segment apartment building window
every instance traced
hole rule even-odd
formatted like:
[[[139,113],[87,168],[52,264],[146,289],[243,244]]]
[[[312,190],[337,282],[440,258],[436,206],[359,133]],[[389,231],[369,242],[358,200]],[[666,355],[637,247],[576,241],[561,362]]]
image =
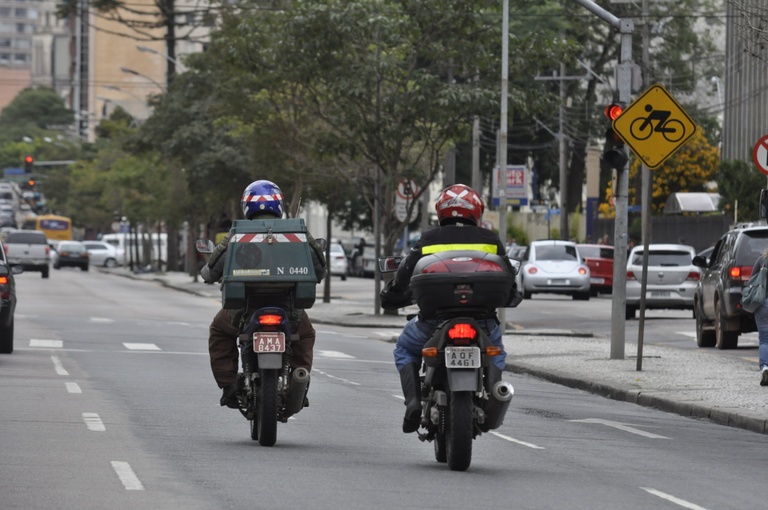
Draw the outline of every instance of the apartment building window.
[[[11,9],[8,7],[0,7],[0,17],[2,17],[7,18],[11,16]]]
[[[15,17],[20,18],[26,18],[27,16],[27,9],[25,8],[16,8],[15,11]]]
[[[11,39],[3,38],[4,39],[0,39],[0,48],[10,48],[12,44],[12,40]]]
[[[16,49],[23,50],[27,50],[31,48],[31,41],[28,39],[16,39],[14,45],[13,45]]]
[[[24,54],[15,54],[14,57],[14,63],[20,64],[25,63],[28,61],[28,55]]]
[[[8,64],[10,61],[10,54],[8,53],[0,53],[0,64]]]

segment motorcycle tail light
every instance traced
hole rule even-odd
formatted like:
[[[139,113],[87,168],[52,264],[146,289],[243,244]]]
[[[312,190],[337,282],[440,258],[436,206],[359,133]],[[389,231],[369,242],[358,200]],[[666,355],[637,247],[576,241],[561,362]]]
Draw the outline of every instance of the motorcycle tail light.
[[[485,354],[489,356],[496,356],[501,355],[503,351],[501,347],[495,346],[487,346],[485,350]]]
[[[259,316],[259,324],[264,325],[280,325],[282,321],[282,316],[278,315],[267,314]]]
[[[461,339],[471,340],[475,338],[477,334],[477,332],[474,327],[470,324],[462,323],[457,323],[448,331],[448,335],[450,339],[454,340]]]
[[[428,347],[422,349],[422,356],[425,357],[437,357],[439,352],[437,347]]]
[[[8,277],[6,276],[0,276],[0,285],[6,285],[8,282]]]

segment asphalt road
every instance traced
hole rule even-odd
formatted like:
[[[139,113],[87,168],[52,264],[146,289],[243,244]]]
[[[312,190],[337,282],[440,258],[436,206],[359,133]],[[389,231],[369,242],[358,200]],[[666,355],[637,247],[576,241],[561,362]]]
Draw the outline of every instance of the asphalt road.
[[[505,374],[517,391],[503,427],[474,441],[472,467],[465,473],[455,473],[434,461],[432,446],[400,431],[403,406],[389,344],[377,330],[319,325],[309,407],[278,429],[277,445],[268,449],[249,439],[248,423],[235,411],[218,407],[219,394],[208,369],[206,347],[208,323],[218,307],[218,300],[198,297],[145,282],[65,269],[44,280],[36,273],[20,274],[15,353],[0,357],[0,499],[2,508],[119,509],[309,508],[314,509],[409,508],[624,509],[737,509],[755,506],[766,477],[768,437],[615,401],[522,376]]]

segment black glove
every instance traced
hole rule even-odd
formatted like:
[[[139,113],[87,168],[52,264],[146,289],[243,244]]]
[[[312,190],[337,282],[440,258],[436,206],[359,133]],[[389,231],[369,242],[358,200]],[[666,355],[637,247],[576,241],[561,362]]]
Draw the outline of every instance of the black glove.
[[[393,290],[395,279],[389,281],[380,293],[380,299],[382,307],[389,310],[401,308],[411,305],[411,293],[409,289],[403,292],[404,291]]]

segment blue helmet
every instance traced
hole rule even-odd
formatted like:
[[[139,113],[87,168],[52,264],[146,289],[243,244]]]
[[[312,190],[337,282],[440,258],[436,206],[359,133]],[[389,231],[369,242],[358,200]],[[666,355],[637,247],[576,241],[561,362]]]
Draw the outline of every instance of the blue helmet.
[[[245,219],[251,219],[256,213],[266,213],[279,218],[283,218],[283,194],[279,187],[271,181],[265,180],[257,180],[248,185],[245,189],[241,201],[241,206]]]

